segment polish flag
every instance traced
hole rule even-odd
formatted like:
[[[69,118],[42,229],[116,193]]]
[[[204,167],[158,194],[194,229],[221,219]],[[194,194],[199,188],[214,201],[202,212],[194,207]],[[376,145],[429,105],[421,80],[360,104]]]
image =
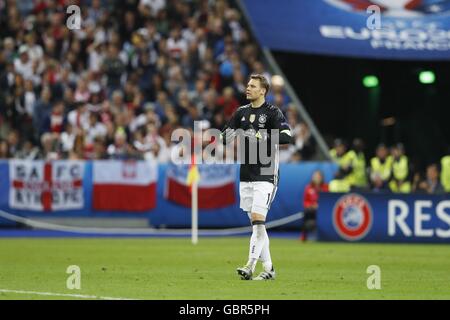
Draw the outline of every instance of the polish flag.
[[[103,161],[97,161],[93,162],[93,210],[126,211],[140,212],[149,210],[155,208],[156,201],[157,166],[156,162],[140,161],[128,161],[107,160]]]
[[[201,164],[196,166],[199,174],[198,187],[198,209],[216,209],[229,206],[234,204],[236,200],[235,191],[236,167],[234,164]],[[165,198],[180,205],[191,208],[191,193],[188,176],[192,165],[181,165],[169,164],[166,173]]]

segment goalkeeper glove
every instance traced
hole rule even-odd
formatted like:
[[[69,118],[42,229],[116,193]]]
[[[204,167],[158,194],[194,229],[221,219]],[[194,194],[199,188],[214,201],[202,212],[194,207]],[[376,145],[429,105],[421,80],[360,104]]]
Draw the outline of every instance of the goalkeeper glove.
[[[236,132],[235,130],[231,128],[227,128],[225,131],[220,134],[220,139],[221,139],[223,143],[228,144],[232,142],[235,138],[236,136]]]
[[[266,141],[268,137],[268,135],[266,131],[256,131],[256,130],[252,128],[250,129],[249,129],[244,132],[244,136],[248,138],[250,142],[257,142]]]

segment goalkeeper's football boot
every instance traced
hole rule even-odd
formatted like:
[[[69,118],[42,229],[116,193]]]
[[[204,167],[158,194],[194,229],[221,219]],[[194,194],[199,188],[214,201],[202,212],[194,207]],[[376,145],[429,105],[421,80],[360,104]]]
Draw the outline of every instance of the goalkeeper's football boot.
[[[250,266],[243,266],[245,267],[241,267],[237,268],[237,273],[241,276],[241,280],[251,280],[252,278],[253,272]]]
[[[268,272],[266,271],[261,272],[257,277],[253,278],[253,280],[275,280],[275,275],[276,275],[274,270],[272,267],[272,270]]]

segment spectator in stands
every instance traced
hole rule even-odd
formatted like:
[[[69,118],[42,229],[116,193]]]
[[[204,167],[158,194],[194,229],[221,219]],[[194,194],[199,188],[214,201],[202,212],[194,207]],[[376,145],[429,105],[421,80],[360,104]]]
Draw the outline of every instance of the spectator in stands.
[[[3,42],[3,52],[5,61],[7,61],[12,62],[14,59],[16,55],[15,48],[16,45],[14,39],[11,37],[6,37]]]
[[[168,38],[167,43],[167,49],[170,57],[179,60],[183,57],[182,56],[186,54],[188,49],[188,42],[182,36],[181,31],[179,26],[176,26],[171,32],[171,36]]]
[[[234,69],[233,72],[233,85],[232,85],[234,90],[237,94],[237,97],[240,102],[240,104],[244,104],[246,103],[245,96],[246,85],[244,76],[240,70],[238,69]]]
[[[152,104],[160,122],[156,127],[159,136],[165,141],[167,150],[171,149],[170,133],[181,125],[192,126],[193,120],[207,120],[214,127],[221,129],[236,106],[246,103],[245,94],[247,77],[250,69],[270,76],[261,61],[257,46],[241,23],[239,11],[230,6],[230,1],[201,1],[199,5],[165,0],[113,1],[107,6],[100,0],[81,2],[83,28],[69,33],[63,22],[64,2],[39,1],[35,2],[6,1],[6,10],[0,14],[8,22],[1,24],[2,43],[0,49],[0,137],[5,140],[12,128],[17,128],[21,140],[11,157],[21,156],[39,146],[39,158],[55,158],[86,159],[102,157],[102,147],[115,151],[116,132],[122,129],[128,138],[127,145],[133,146],[137,128],[149,125],[145,106]],[[284,90],[284,81],[279,77],[274,79],[274,90],[281,107],[290,101]],[[93,133],[104,124],[107,133],[103,140]],[[158,162],[166,158],[164,148],[158,143]],[[100,114],[99,119],[93,124],[92,112]],[[34,21],[32,31],[28,29],[29,21]],[[50,138],[47,132],[60,132]],[[61,100],[64,107],[61,125]],[[32,114],[32,123],[26,124]]]
[[[24,92],[24,79],[21,75],[16,75],[14,84],[12,89],[12,93],[7,100],[7,109],[9,109],[10,119],[11,117],[13,127],[20,127],[25,125],[27,121],[27,117],[28,117],[25,106]]]
[[[89,112],[87,108],[87,104],[84,102],[78,102],[76,106],[76,109],[69,112],[67,117],[69,122],[73,127],[82,130],[80,129],[86,130],[89,126]]]
[[[48,132],[60,135],[62,133],[66,125],[66,118],[64,112],[65,107],[63,101],[57,101],[53,106],[51,113],[46,116],[43,123],[43,127],[42,131],[45,133]]]
[[[417,191],[422,193],[433,194],[441,194],[445,193],[444,187],[443,186],[439,178],[439,169],[437,164],[431,164],[427,166],[426,173],[426,178],[419,183]]]
[[[145,158],[147,153],[150,153],[152,145],[146,138],[147,132],[147,130],[145,126],[143,126],[134,132],[134,141],[133,146],[142,157]]]
[[[99,116],[97,113],[91,112],[89,114],[89,123],[85,131],[86,133],[86,145],[92,145],[97,137],[105,137],[107,133],[107,129],[105,125],[99,121]]]
[[[366,177],[366,168],[364,151],[364,142],[359,138],[355,138],[351,147],[347,152],[347,143],[339,139],[335,142],[336,147],[330,151],[331,158],[339,165],[339,169],[335,175],[335,179],[330,182],[330,191],[335,192],[347,192],[351,190],[365,190],[367,186]]]
[[[22,98],[23,100],[24,107],[26,114],[27,117],[26,121],[27,123],[31,121],[33,116],[35,104],[36,102],[36,95],[34,89],[33,82],[30,80],[26,80],[24,83],[24,93]]]
[[[388,184],[386,182],[383,178],[380,172],[374,172],[372,173],[371,174],[371,191],[376,193],[377,192],[384,192],[384,193],[392,191],[389,188]]]
[[[223,113],[223,110],[220,109],[217,104],[217,95],[215,90],[211,88],[206,91],[203,96],[203,109],[201,110],[204,118],[205,119],[211,122],[213,118],[215,113],[219,111]],[[226,116],[225,119],[229,119]],[[217,129],[221,129],[223,128],[219,128]]]
[[[93,145],[92,160],[103,160],[108,159],[108,155],[106,151],[105,141],[105,137],[101,136],[96,136],[94,139]]]
[[[286,117],[289,124],[293,133],[294,139],[295,144],[286,146],[280,149],[280,162],[290,162],[307,161],[311,159],[314,155],[316,151],[316,145],[315,141],[312,136],[308,125],[304,122],[299,120],[298,112],[294,104],[290,104],[286,112]]]
[[[123,159],[121,160],[128,159],[130,156],[130,147],[128,144],[127,139],[127,135],[125,131],[122,127],[119,127],[116,132],[114,136],[114,143],[109,145],[107,149],[108,156],[112,159]]]
[[[295,134],[295,145],[297,153],[300,155],[301,160],[307,161],[312,159],[316,151],[316,145],[315,141],[312,136],[310,129],[306,122],[300,121],[296,127]]]
[[[371,159],[370,166],[370,182],[372,190],[376,190],[379,191],[384,190],[388,190],[388,185],[391,178],[392,172],[392,167],[393,159],[389,154],[388,149],[385,144],[378,144],[376,151],[376,156]]]
[[[71,150],[73,150],[78,129],[74,128],[74,127],[71,123],[67,122],[66,122],[64,131],[61,134],[60,139],[61,147],[61,151],[64,155],[68,155]]]
[[[400,143],[391,148],[392,166],[392,176],[389,185],[390,190],[395,193],[411,193],[412,187],[409,178],[410,175],[408,158],[405,154],[404,148],[403,144]]]
[[[352,149],[354,153],[354,157],[352,167],[353,165],[353,178],[352,185],[353,189],[363,191],[368,187],[367,178],[366,165],[366,161],[364,152],[365,146],[364,141],[360,138],[354,138],[352,145]]]
[[[202,79],[196,79],[195,81],[194,88],[191,88],[191,90],[189,90],[189,97],[193,104],[200,110],[202,110],[204,106],[203,103],[203,97],[207,90],[206,84],[204,80]]]
[[[319,195],[320,192],[328,192],[328,185],[324,182],[324,178],[323,174],[319,169],[313,173],[311,181],[307,186],[304,191],[303,201],[304,213],[302,228],[301,241],[307,241],[308,232],[315,230],[316,221],[318,205]]]
[[[111,111],[111,105],[109,100],[104,100],[101,105],[99,112],[98,110],[100,121],[101,122],[106,125],[113,122],[114,115],[113,114]]]
[[[73,147],[69,152],[68,159],[71,160],[79,160],[86,159],[85,154],[85,136],[83,135],[81,130],[78,130],[76,133],[73,145]]]
[[[38,147],[33,144],[30,140],[26,140],[23,144],[22,148],[16,156],[17,158],[27,160],[36,160],[38,157],[40,151]]]
[[[6,139],[8,144],[10,157],[15,158],[18,154],[21,148],[21,139],[19,130],[13,129],[8,134]]]
[[[37,37],[36,32],[30,31],[32,32],[28,33],[25,37],[25,40],[30,58],[33,62],[37,62],[40,63],[42,58],[44,57],[44,51],[42,47],[38,42],[37,44]]]
[[[450,193],[450,146],[448,149],[447,155],[442,158],[441,161],[441,177],[440,177],[442,185],[447,193]]]
[[[334,179],[330,183],[329,188],[331,192],[347,192],[351,190],[352,180],[350,175],[353,170],[353,162],[354,158],[353,153],[348,151],[348,147],[347,142],[341,139],[336,139],[334,142],[334,148],[330,150],[330,155],[332,159],[338,166],[338,170],[335,175]]]
[[[234,89],[231,87],[225,87],[223,90],[223,95],[218,98],[217,102],[217,106],[221,109],[225,116],[228,120],[231,116],[239,106],[239,102],[235,97],[234,93]]]
[[[140,0],[138,8],[142,16],[147,17],[156,17],[162,9],[163,10],[166,6],[166,0]]]
[[[105,74],[107,78],[107,87],[108,97],[110,97],[113,91],[119,89],[121,85],[121,78],[125,71],[125,65],[119,56],[119,49],[115,44],[110,44],[108,48],[108,55],[104,60],[102,70]]]
[[[252,73],[259,74],[260,74],[264,75],[267,79],[271,79],[272,77],[270,73],[266,70],[265,69],[264,65],[261,61],[257,60],[252,65]]]
[[[0,140],[0,159],[9,159],[10,157],[9,146],[7,141],[5,140]]]
[[[58,148],[57,143],[57,141],[52,134],[47,132],[48,133],[44,133],[41,137],[41,141],[42,149],[40,153],[37,157],[39,159],[46,160],[44,161],[56,160],[60,159],[57,148]]]
[[[181,122],[182,126],[186,128],[194,128],[194,123],[197,121],[202,121],[201,116],[197,108],[194,106],[189,102],[188,108],[187,109],[187,113],[182,117]]]
[[[224,114],[219,110],[218,110],[214,112],[212,121],[210,123],[211,127],[217,129],[222,130],[220,129],[224,128],[227,122],[226,122]]]
[[[77,105],[75,100],[74,91],[71,87],[68,86],[64,88],[63,97],[62,99],[66,107],[66,111],[67,113],[75,109]]]
[[[283,112],[285,112],[287,107],[291,101],[288,95],[285,91],[285,83],[283,78],[279,75],[273,75],[271,79],[271,90],[268,94],[266,99],[268,103],[274,104],[278,106]]]
[[[109,108],[111,111],[111,113],[115,115],[123,111],[126,107],[124,100],[124,93],[120,90],[116,90],[112,92],[112,94],[111,103]]]
[[[32,79],[33,73],[33,60],[29,58],[28,47],[25,45],[21,45],[18,52],[19,53],[19,57],[14,60],[14,65],[15,71],[25,79],[27,80]]]
[[[39,137],[43,132],[43,125],[45,117],[51,112],[52,108],[51,100],[52,96],[50,87],[44,86],[41,92],[40,99],[36,103],[33,109],[33,124],[36,131]]]
[[[421,172],[414,172],[412,182],[412,192],[417,193],[415,192],[419,192],[419,185],[423,179]]]
[[[155,159],[160,163],[167,163],[170,159],[170,153],[166,142],[163,137],[158,134],[158,129],[157,125],[154,121],[150,121],[147,125],[146,129],[147,133],[145,137],[146,141],[148,141],[151,147],[150,148],[151,156]]]
[[[74,96],[75,101],[87,103],[89,101],[91,94],[90,90],[89,89],[88,84],[86,80],[82,78],[80,78],[77,83],[77,86],[75,91]]]

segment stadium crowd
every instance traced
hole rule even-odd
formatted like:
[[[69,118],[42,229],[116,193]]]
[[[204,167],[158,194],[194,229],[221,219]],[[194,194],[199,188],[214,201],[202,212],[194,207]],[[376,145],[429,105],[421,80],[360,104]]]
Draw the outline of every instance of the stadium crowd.
[[[443,157],[439,163],[432,163],[427,165],[425,172],[415,169],[405,152],[403,144],[399,143],[389,148],[389,147],[382,143],[377,146],[374,156],[368,162],[366,160],[363,140],[356,138],[350,146],[346,141],[337,138],[334,143],[334,148],[330,150],[330,157],[338,164],[339,168],[334,178],[329,184],[329,190],[332,192],[346,192],[353,190],[379,192],[408,193],[414,192],[432,194],[439,194],[450,193],[450,154]]]
[[[316,144],[306,123],[300,120],[297,109],[285,91],[283,78],[266,71],[258,46],[246,28],[239,12],[229,1],[187,0],[131,0],[123,1],[101,0],[77,1],[57,0],[0,0],[0,159],[105,159],[152,158],[161,163],[168,162],[175,143],[171,141],[172,132],[178,128],[193,128],[194,121],[202,121],[204,128],[222,128],[238,106],[247,103],[245,96],[246,81],[251,73],[265,74],[272,86],[266,100],[282,109],[295,135],[295,143],[280,151],[280,162],[293,162],[314,159],[316,152]],[[401,144],[388,149],[384,144],[377,148],[375,157],[366,162],[363,142],[357,138],[351,147],[339,139],[329,154],[339,165],[339,171],[329,186],[330,191],[345,191],[353,189],[369,189],[376,191],[441,193],[445,191],[450,192],[450,156],[444,157],[440,164],[429,165],[424,176],[412,170]],[[74,3],[81,7],[81,28],[72,30],[66,26],[67,6]]]
[[[0,0],[0,158],[41,159],[102,159],[153,158],[162,163],[167,162],[174,144],[171,140],[172,131],[180,127],[192,128],[195,121],[203,121],[206,127],[221,129],[237,107],[246,103],[245,96],[246,81],[251,73],[264,74],[271,82],[271,90],[266,99],[282,109],[295,133],[296,143],[281,153],[281,161],[286,162],[311,159],[315,152],[315,144],[307,125],[299,119],[297,110],[284,90],[284,82],[280,76],[269,74],[260,56],[260,51],[242,22],[239,11],[231,6],[229,1],[187,0],[132,0],[122,1],[100,0],[81,1],[51,0]],[[66,26],[66,7],[74,3],[81,7],[81,28],[73,31]]]

